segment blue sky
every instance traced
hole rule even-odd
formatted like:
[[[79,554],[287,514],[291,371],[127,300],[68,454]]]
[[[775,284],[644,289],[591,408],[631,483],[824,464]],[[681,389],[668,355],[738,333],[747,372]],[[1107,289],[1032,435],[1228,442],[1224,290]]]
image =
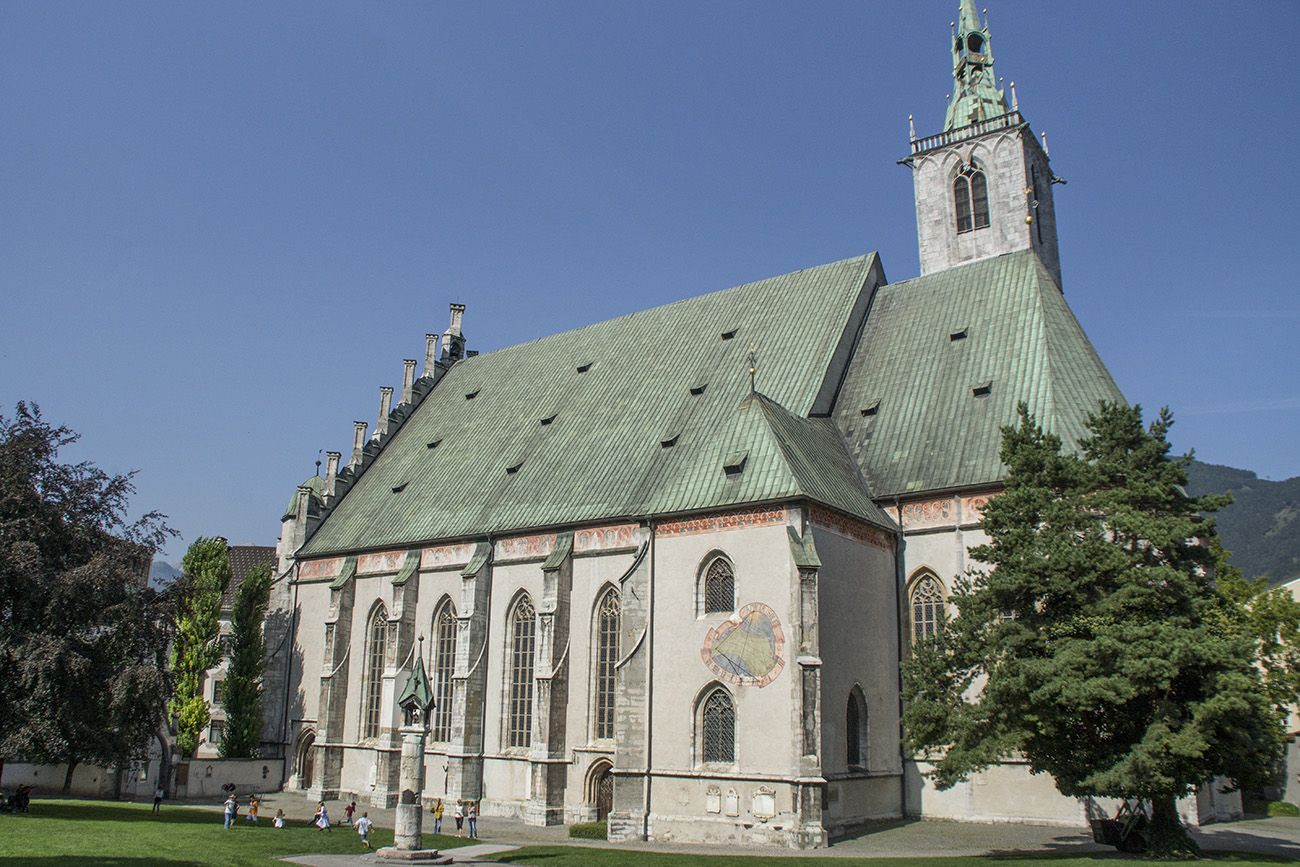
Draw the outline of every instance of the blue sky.
[[[116,472],[138,469],[136,506],[164,510],[183,535],[171,557],[201,533],[272,545],[282,508],[323,449],[348,449],[353,419],[375,419],[379,385],[400,385],[402,357],[422,357],[424,333],[445,328],[448,301],[464,301],[470,348],[485,351],[645,307],[877,249],[891,281],[917,274],[911,178],[895,161],[906,153],[909,112],[922,135],[939,130],[951,81],[947,40],[957,2],[398,3],[0,3],[0,413],[26,398],[85,436],[73,454]],[[1036,130],[1048,129],[1054,170],[1070,182],[1056,190],[1065,294],[1129,400],[1175,409],[1174,446],[1275,479],[1300,474],[1298,120],[1292,61],[1300,14],[1297,2],[988,2],[998,74],[1016,82],[1022,109]]]

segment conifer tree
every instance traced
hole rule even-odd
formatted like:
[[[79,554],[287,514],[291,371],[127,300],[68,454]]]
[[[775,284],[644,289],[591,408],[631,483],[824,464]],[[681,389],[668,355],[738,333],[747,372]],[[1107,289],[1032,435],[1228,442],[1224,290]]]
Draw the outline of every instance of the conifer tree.
[[[905,735],[908,748],[934,756],[933,777],[940,788],[949,787],[993,763],[1020,754],[1035,773],[1048,773],[1064,795],[1147,799],[1153,811],[1148,843],[1155,854],[1176,855],[1196,850],[1177,817],[1176,799],[1220,775],[1244,784],[1262,780],[1279,752],[1283,729],[1260,676],[1253,640],[1239,624],[1238,610],[1216,587],[1215,574],[1224,563],[1212,521],[1201,515],[1225,505],[1225,497],[1192,498],[1185,493],[1187,457],[1171,460],[1166,437],[1172,418],[1166,409],[1144,430],[1140,408],[1105,403],[1091,416],[1081,454],[1062,454],[1060,438],[1043,431],[1022,404],[1019,426],[1003,428],[1002,458],[1008,469],[1006,489],[988,503],[980,525],[990,540],[970,553],[985,565],[960,578],[951,597],[958,611],[934,642],[918,646],[904,665]]]
[[[269,564],[252,568],[235,593],[231,619],[231,660],[224,683],[224,704],[226,712],[226,726],[219,752],[222,758],[255,758],[261,739],[262,721],[262,677],[265,660],[265,647],[263,624],[269,600],[271,581],[271,570]]]
[[[210,718],[208,702],[203,698],[204,673],[220,661],[219,620],[221,601],[231,576],[227,542],[222,537],[200,537],[189,548],[183,559],[175,635],[171,658],[174,689],[169,709],[177,721],[178,743],[185,755],[193,755],[202,732]]]

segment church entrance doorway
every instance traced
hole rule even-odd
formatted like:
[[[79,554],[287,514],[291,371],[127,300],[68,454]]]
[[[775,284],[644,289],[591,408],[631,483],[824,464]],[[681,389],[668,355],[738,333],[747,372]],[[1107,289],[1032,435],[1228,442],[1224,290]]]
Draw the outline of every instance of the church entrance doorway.
[[[602,758],[593,763],[588,775],[588,803],[593,804],[595,808],[597,821],[604,821],[613,808],[613,787],[614,781],[611,761]]]
[[[309,732],[301,738],[297,756],[297,774],[299,778],[299,788],[305,790],[311,788],[313,780],[314,760],[314,748],[315,736],[313,732]]]

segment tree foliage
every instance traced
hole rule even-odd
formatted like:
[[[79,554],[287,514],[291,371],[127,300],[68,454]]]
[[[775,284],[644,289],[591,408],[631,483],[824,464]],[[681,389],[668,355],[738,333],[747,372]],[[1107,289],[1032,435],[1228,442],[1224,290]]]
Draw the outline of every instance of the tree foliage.
[[[178,742],[184,755],[193,755],[200,737],[210,718],[209,705],[203,697],[203,683],[206,672],[221,660],[219,617],[223,595],[229,583],[231,572],[227,542],[221,537],[201,537],[190,546],[182,561],[182,578],[176,584],[178,596],[171,664],[174,688],[169,708],[176,720]]]
[[[133,521],[127,518],[133,475],[109,475],[89,462],[60,463],[59,451],[80,438],[70,428],[47,424],[36,405],[19,402],[13,418],[0,417],[0,759],[16,757],[39,763],[68,763],[65,789],[77,764],[90,763],[119,768],[145,753],[149,739],[161,729],[168,686],[164,661],[170,617],[170,598],[148,587],[147,574],[152,554],[172,533],[159,513],[151,512]]]
[[[1213,576],[1227,563],[1208,513],[1227,500],[1185,494],[1187,457],[1171,461],[1166,436],[1173,419],[1166,410],[1145,430],[1139,408],[1104,403],[1090,419],[1080,454],[1062,454],[1060,438],[1043,431],[1022,404],[1019,425],[1003,429],[1002,458],[1008,469],[1005,491],[988,502],[980,525],[990,540],[970,553],[985,565],[958,579],[952,598],[958,613],[933,643],[918,647],[904,666],[905,736],[909,748],[934,754],[934,781],[944,789],[997,761],[1021,754],[1034,772],[1049,773],[1065,795],[1150,798],[1155,850],[1171,853],[1193,847],[1177,820],[1175,799],[1219,775],[1245,783],[1263,778],[1280,748],[1283,729],[1255,663],[1255,646],[1242,627],[1234,603],[1218,590]]]
[[[265,642],[263,628],[271,587],[271,569],[269,565],[259,565],[250,570],[236,591],[231,615],[231,660],[224,683],[224,702],[226,713],[226,728],[219,752],[222,758],[256,758],[261,739],[263,686],[262,679],[265,662]]]

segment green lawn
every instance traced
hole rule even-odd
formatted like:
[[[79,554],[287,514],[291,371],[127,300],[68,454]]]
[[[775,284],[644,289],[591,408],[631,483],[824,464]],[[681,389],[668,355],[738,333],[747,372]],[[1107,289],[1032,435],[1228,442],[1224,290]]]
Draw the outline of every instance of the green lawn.
[[[668,867],[688,864],[692,867],[778,867],[933,867],[1024,867],[1029,862],[1048,862],[1054,867],[1115,867],[1127,863],[1161,863],[1123,855],[1117,852],[1073,857],[1046,854],[1003,857],[869,858],[845,858],[736,855],[681,855],[583,847],[541,846],[524,848],[490,857],[499,863],[548,867]],[[1207,857],[1214,862],[1246,867],[1293,863],[1289,859],[1229,853],[1207,853]]]
[[[365,853],[354,829],[338,827],[329,832],[317,831],[300,820],[283,829],[271,828],[269,815],[256,826],[246,826],[241,812],[239,827],[226,831],[218,811],[165,806],[159,815],[153,815],[149,804],[64,800],[34,800],[29,815],[0,814],[0,865],[103,865],[107,867],[141,867],[145,865],[239,867],[278,864],[280,856],[316,853]],[[469,842],[464,839],[426,834],[423,842],[430,847],[452,848]],[[392,844],[392,828],[375,828],[370,835],[373,848]]]

